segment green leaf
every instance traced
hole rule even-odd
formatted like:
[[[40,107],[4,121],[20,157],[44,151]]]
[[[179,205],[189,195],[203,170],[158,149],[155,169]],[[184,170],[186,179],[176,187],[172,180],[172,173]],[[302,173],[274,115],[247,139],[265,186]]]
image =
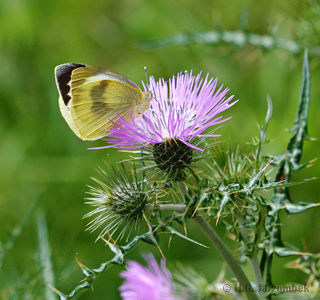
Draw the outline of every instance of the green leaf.
[[[273,182],[268,182],[260,186],[261,187],[256,187],[255,190],[265,190],[273,188],[281,188],[286,187],[293,186],[305,183],[311,180],[315,180],[316,178],[315,177],[306,179],[296,182],[285,182],[281,183]]]
[[[301,252],[288,247],[277,247],[274,252],[280,257],[285,257],[297,255],[307,255],[307,253],[303,253]]]
[[[311,208],[315,207],[320,206],[320,203],[313,203],[301,202],[302,201],[295,203],[287,203],[285,204],[285,208],[289,215],[290,214],[295,214],[303,212]]]
[[[310,163],[300,164],[300,160],[302,155],[303,145],[304,140],[309,138],[307,130],[307,125],[308,111],[310,99],[310,73],[307,50],[305,51],[302,75],[302,83],[298,108],[293,128],[291,130],[292,136],[288,143],[287,148],[283,154],[273,158],[272,164],[280,167],[275,178],[275,182],[283,182],[283,184],[289,183],[292,171],[298,170],[308,165]],[[280,250],[277,250],[282,256],[289,251],[281,250],[283,246],[281,238],[281,224],[279,216],[279,211],[284,207],[286,208],[288,213],[297,213],[312,207],[305,204],[293,204],[290,198],[288,186],[282,186],[278,185],[274,190],[274,194],[270,201],[271,203],[271,211],[268,212],[268,216],[266,228],[267,234],[267,238],[265,242],[266,247],[263,253],[261,263],[261,268],[264,273],[267,284],[272,285],[271,276],[271,271],[273,258],[273,254],[280,246]]]
[[[303,147],[303,143],[305,139],[310,139],[307,130],[308,111],[309,107],[310,99],[310,73],[307,50],[305,51],[304,62],[302,76],[302,83],[298,108],[293,128],[290,131],[293,135],[289,141],[286,150],[284,154],[274,158],[274,164],[280,166],[280,168],[276,177],[276,181],[289,181],[291,174],[291,170],[299,170],[304,167],[310,163],[300,164],[300,160],[302,155]]]
[[[197,32],[193,32],[181,34],[180,33],[169,36],[168,37],[140,43],[139,46],[144,50],[160,49],[166,47],[176,45],[203,44],[214,45],[227,44],[234,45],[238,47],[251,46],[259,47],[270,50],[275,48],[282,49],[294,54],[301,53],[304,47],[296,41],[284,39],[270,35],[259,35],[254,33],[246,32],[242,30],[229,31],[221,30],[210,30],[212,31]],[[311,49],[314,55],[319,56],[317,49]]]
[[[272,100],[271,99],[269,95],[267,95],[267,101],[268,105],[267,112],[266,116],[265,121],[262,127],[258,126],[259,133],[260,135],[258,144],[256,148],[256,168],[258,171],[258,166],[260,165],[261,159],[262,146],[266,141],[266,135],[268,124],[272,116],[273,110]]]
[[[230,193],[229,192],[225,192],[223,195],[222,200],[220,202],[219,206],[219,210],[217,214],[218,217],[217,220],[218,221],[222,212],[222,211],[226,205],[230,202],[232,202],[232,200],[230,196]]]
[[[298,135],[301,130],[300,129],[303,131],[299,134],[302,134],[304,139],[310,139],[307,129],[307,124],[308,112],[310,100],[310,70],[308,58],[308,52],[309,51],[305,50],[304,57],[303,69],[302,74],[302,85],[300,93],[300,97],[297,114],[295,119],[293,128],[289,131],[294,135]]]
[[[150,238],[154,233],[154,229],[150,223],[148,232],[139,236],[134,237],[132,241],[127,244],[128,245],[118,247],[118,246],[109,242],[108,245],[112,252],[116,255],[110,260],[101,264],[99,268],[95,269],[91,269],[87,267],[80,263],[79,264],[86,278],[79,283],[73,290],[72,292],[67,295],[61,292],[55,288],[51,287],[59,296],[61,300],[68,300],[80,295],[80,293],[83,293],[86,289],[90,289],[94,280],[104,273],[109,266],[113,264],[124,265],[124,259],[127,254],[131,250],[141,241],[147,242],[155,245],[159,244],[153,239]]]
[[[203,247],[208,248],[210,247],[208,247],[194,240],[193,240],[182,234],[178,231],[173,228],[174,227],[169,226],[161,221],[162,220],[158,219],[159,225],[163,227],[167,230],[169,231],[172,236],[176,235],[188,241]]]

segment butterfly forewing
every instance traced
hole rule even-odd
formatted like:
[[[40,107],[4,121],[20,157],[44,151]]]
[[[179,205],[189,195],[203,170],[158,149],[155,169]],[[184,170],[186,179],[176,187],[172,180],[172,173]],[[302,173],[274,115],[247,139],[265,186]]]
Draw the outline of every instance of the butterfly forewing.
[[[65,105],[68,105],[70,100],[71,100],[71,93],[70,89],[72,78],[72,72],[77,69],[86,67],[87,65],[79,63],[67,63],[69,64],[64,64],[60,65],[55,68],[55,74],[56,84],[58,88],[59,92],[60,95]]]
[[[140,89],[133,81],[126,77],[122,75],[98,67],[86,66],[87,67],[78,68],[73,70],[72,73],[72,82],[71,87],[72,91],[74,91],[81,86],[86,83],[88,83],[96,81],[107,80],[111,80],[121,82],[141,91]]]

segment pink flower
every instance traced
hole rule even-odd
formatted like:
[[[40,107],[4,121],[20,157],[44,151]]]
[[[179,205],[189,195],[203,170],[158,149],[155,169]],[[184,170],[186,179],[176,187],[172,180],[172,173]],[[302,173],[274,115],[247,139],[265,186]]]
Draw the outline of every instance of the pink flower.
[[[175,288],[170,271],[166,267],[166,261],[162,258],[159,267],[153,255],[151,254],[143,256],[148,264],[147,268],[134,261],[128,261],[128,266],[127,270],[120,273],[120,276],[126,280],[124,282],[119,289],[123,300],[178,300],[178,298],[174,296]]]

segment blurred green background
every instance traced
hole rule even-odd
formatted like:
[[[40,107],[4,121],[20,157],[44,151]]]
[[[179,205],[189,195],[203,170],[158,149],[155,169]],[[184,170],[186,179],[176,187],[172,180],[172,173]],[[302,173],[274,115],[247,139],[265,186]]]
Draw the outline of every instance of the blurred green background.
[[[241,141],[250,142],[253,136],[257,136],[257,123],[263,124],[267,106],[266,93],[273,99],[274,113],[268,129],[268,137],[272,142],[265,147],[265,154],[282,154],[291,135],[285,130],[292,127],[299,97],[303,52],[296,54],[280,49],[266,50],[259,46],[245,45],[238,47],[231,43],[176,45],[150,51],[141,48],[138,43],[167,37],[173,34],[212,30],[240,30],[261,35],[273,35],[320,48],[320,7],[318,1],[269,1],[152,0],[119,0],[115,1],[69,0],[44,1],[40,0],[1,0],[0,5],[0,187],[1,256],[5,255],[0,271],[0,299],[46,299],[39,260],[37,217],[39,211],[46,217],[54,276],[54,286],[65,293],[69,293],[83,277],[74,257],[92,269],[112,257],[109,249],[101,242],[94,243],[98,233],[84,232],[86,221],[81,217],[91,209],[83,203],[92,177],[97,175],[96,170],[109,157],[117,161],[118,155],[114,150],[87,150],[87,148],[106,145],[104,141],[84,142],[78,139],[69,128],[60,114],[53,70],[56,65],[68,62],[79,62],[107,68],[127,76],[139,84],[145,77],[143,66],[148,67],[148,74],[167,79],[180,71],[189,70],[208,72],[232,91],[228,93],[241,101],[223,115],[234,117],[219,129],[223,138],[235,145]],[[190,265],[207,276],[210,281],[215,279],[221,267],[221,259],[214,249],[205,249],[176,238],[167,247],[167,238],[163,237],[162,250],[168,260]],[[283,240],[310,252],[320,252],[320,208],[311,210],[299,215],[283,216]],[[309,135],[319,138],[320,124],[320,71],[320,58],[312,53],[310,57],[311,77],[311,100],[309,120]],[[80,299],[120,299],[118,289],[122,281],[117,275],[122,268],[114,266],[94,282],[94,291],[87,291]],[[306,278],[301,271],[282,268],[288,260],[276,258],[273,269],[274,283],[301,282]],[[319,202],[319,180],[290,189],[294,201]],[[305,143],[302,163],[318,156],[320,145],[318,140]],[[294,174],[292,181],[318,176],[320,164],[316,162],[314,166]],[[131,252],[127,258],[142,261],[140,253],[152,251],[159,258],[158,250],[141,244]],[[193,225],[189,224],[188,234],[202,243],[209,244]],[[28,210],[37,199],[41,199],[37,209],[31,216],[23,221]],[[218,227],[221,237],[226,233]],[[235,243],[227,241],[233,250]]]

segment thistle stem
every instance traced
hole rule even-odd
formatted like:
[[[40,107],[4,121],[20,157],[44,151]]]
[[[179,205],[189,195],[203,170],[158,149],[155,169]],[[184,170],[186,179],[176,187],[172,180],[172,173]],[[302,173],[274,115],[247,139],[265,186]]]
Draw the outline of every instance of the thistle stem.
[[[245,290],[246,295],[249,300],[257,300],[259,299],[257,295],[254,291],[249,280],[248,279],[240,265],[235,258],[231,252],[219,236],[215,231],[203,217],[197,212],[192,219],[212,243],[226,262],[241,285]],[[190,198],[188,188],[184,182],[179,181],[177,184],[183,198],[185,202]]]
[[[187,187],[184,182],[178,181],[177,184],[181,194],[185,203],[187,202],[187,198],[189,198],[189,192]]]
[[[253,289],[248,279],[240,265],[222,240],[212,227],[209,224],[201,215],[197,213],[193,219],[196,224],[202,231],[212,243],[226,262],[230,268],[244,290],[245,290],[246,296],[249,300],[258,300],[259,298]]]
[[[263,284],[262,274],[261,273],[259,261],[256,251],[254,249],[250,262],[253,270],[256,286],[257,287],[262,286]],[[244,243],[247,243],[249,234],[247,229],[244,225],[244,218],[243,214],[237,214],[238,223],[240,228],[241,233]],[[262,300],[266,298],[265,297],[262,292],[259,295]]]
[[[170,211],[185,212],[187,208],[188,207],[184,204],[162,204],[158,206],[161,211]],[[148,211],[153,211],[155,206],[152,204],[148,204],[145,206],[145,210]]]

